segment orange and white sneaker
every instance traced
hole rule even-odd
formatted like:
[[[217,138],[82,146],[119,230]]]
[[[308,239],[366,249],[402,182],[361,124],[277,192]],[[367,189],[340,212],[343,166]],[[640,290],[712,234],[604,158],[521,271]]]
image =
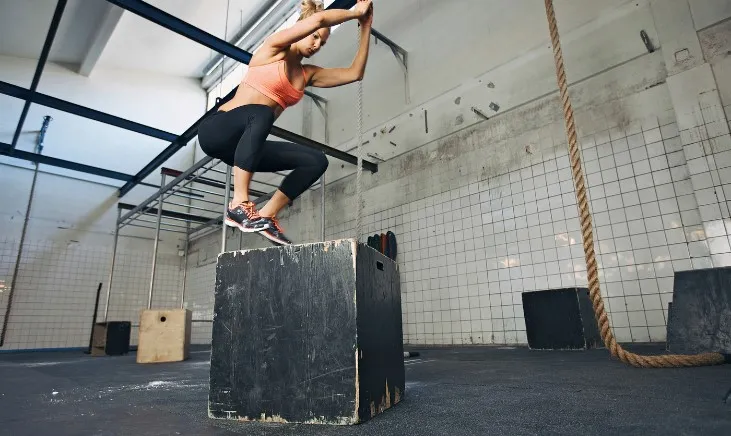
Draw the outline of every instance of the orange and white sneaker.
[[[261,222],[268,227],[258,233],[272,242],[278,245],[291,245],[292,243],[284,234],[283,230],[279,223],[278,219],[275,217],[261,217]]]
[[[240,204],[233,208],[228,208],[225,220],[226,225],[238,228],[243,232],[248,233],[259,232],[268,228],[268,223],[264,222],[262,218],[258,213],[253,202],[248,201]]]

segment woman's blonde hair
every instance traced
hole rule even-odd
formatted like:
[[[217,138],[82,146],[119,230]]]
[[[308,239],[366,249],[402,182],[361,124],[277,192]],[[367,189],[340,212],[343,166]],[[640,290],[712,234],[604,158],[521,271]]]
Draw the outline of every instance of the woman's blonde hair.
[[[324,10],[324,3],[320,0],[302,0],[301,5],[301,13],[298,21],[305,19],[311,16],[320,11]]]

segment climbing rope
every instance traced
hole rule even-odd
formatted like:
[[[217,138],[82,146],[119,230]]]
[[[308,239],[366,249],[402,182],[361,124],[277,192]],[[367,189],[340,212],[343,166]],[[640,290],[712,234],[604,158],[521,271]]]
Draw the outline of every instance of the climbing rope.
[[[583,245],[587,267],[587,275],[590,296],[603,341],[612,354],[623,362],[636,367],[680,367],[714,365],[724,363],[726,357],[719,353],[705,353],[693,355],[667,355],[645,356],[632,353],[625,350],[617,343],[609,325],[609,321],[601,296],[593,240],[592,221],[587,199],[577,140],[577,135],[572,106],[568,95],[567,82],[561,48],[558,29],[552,0],[545,0],[545,4],[553,48],[558,81],[565,119],[565,125],[568,138],[570,159],[576,194],[580,215],[580,219],[583,236]]]
[[[357,160],[356,183],[356,212],[355,239],[359,240],[362,230],[362,211],[363,207],[362,194],[362,188],[361,184],[362,178],[363,154],[362,150],[363,146],[363,122],[362,118],[363,106],[363,86],[361,78],[357,85],[357,134],[356,138],[357,142]],[[358,25],[358,30],[357,47],[360,47],[362,37],[362,33]]]

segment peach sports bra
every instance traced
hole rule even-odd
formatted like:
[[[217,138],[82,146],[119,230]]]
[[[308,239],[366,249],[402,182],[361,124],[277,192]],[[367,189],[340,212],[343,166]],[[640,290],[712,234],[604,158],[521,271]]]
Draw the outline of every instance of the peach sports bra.
[[[286,59],[263,65],[254,66],[250,66],[244,79],[244,83],[250,86],[276,102],[284,109],[297,103],[303,97],[304,93],[293,86],[287,77],[285,69],[286,63]],[[306,77],[304,67],[302,67],[302,75]]]

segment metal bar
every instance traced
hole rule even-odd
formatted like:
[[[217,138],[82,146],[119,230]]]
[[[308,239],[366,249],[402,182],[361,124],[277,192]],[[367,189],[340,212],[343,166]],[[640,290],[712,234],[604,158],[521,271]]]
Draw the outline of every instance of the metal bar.
[[[186,199],[193,201],[201,202],[218,205],[220,204],[220,202],[216,202],[203,198],[191,197],[185,196],[185,195],[178,192],[174,193],[170,195]],[[185,206],[188,207],[188,205]]]
[[[187,226],[183,225],[175,224],[167,222],[164,222],[160,224],[170,227],[175,228],[187,228]],[[135,219],[135,222],[142,222],[147,223],[156,224],[156,221],[149,220],[143,219],[139,217]]]
[[[186,207],[203,211],[210,212],[210,209],[208,209],[196,206],[188,205],[177,203],[175,203],[168,201],[167,204],[170,205],[182,207]]]
[[[320,181],[321,189],[321,240],[325,242],[325,216],[326,218],[325,211],[325,186],[326,188],[325,179],[325,174],[323,174],[321,178],[321,183]]]
[[[136,224],[133,224],[129,223],[131,224],[127,224],[124,226],[143,228],[155,230],[157,228],[155,227]],[[185,232],[180,230],[175,230],[163,228],[161,228],[160,231],[163,232],[176,233],[181,234],[185,234]]]
[[[327,101],[321,103],[316,100],[314,102],[318,108],[324,120],[325,140],[326,143],[329,143],[329,128],[328,107],[327,109],[328,104]]]
[[[201,177],[202,175],[189,176],[189,182],[193,181],[204,185],[222,189],[225,189],[225,183],[213,179]],[[167,168],[165,168],[163,173],[168,175],[175,176],[182,173],[180,171]],[[260,191],[250,189],[248,193],[252,196],[258,197],[267,194]],[[207,170],[213,170],[212,168]]]
[[[58,0],[49,28],[36,68],[31,84],[30,91],[35,92],[37,88],[48,57],[49,53],[54,41],[56,33],[68,0]],[[11,154],[15,149],[29,110],[31,102],[26,99],[11,143]]]
[[[238,61],[243,63],[248,64],[252,57],[251,54],[192,25],[166,12],[140,0],[106,0],[139,16],[155,23],[167,29]]]
[[[226,174],[225,191],[225,196],[223,208],[222,238],[221,253],[226,252],[227,240],[227,227],[225,224],[225,218],[227,213],[231,195],[231,168],[227,166]]]
[[[352,8],[355,4],[357,0],[336,0],[326,9],[348,9]]]
[[[185,213],[172,211],[167,211],[163,210],[162,212],[163,216],[170,219],[177,220],[195,222],[202,223],[210,221],[210,217],[206,217],[198,215],[193,215]],[[118,207],[123,210],[128,210],[136,208],[137,206],[132,205],[124,203],[119,203]],[[150,215],[155,215],[159,212],[157,208],[152,208],[145,214]],[[119,224],[126,220],[121,217],[118,221]]]
[[[156,265],[159,243],[161,223],[164,198],[161,192],[158,204],[158,210],[154,245],[153,252],[152,267],[147,309],[151,309],[152,305],[153,290],[156,270]],[[165,185],[165,176],[163,173],[161,185]]]
[[[215,233],[221,231],[215,227],[208,231],[194,236],[195,232],[191,232],[190,234],[191,236],[190,241],[192,242],[197,241],[197,240],[211,235]]]
[[[198,188],[187,186],[185,189],[210,195],[218,197],[222,197],[225,196],[221,193],[214,192],[205,190]],[[216,205],[220,204],[220,202],[215,202]]]
[[[408,105],[410,102],[410,87],[408,73],[408,52],[386,36],[374,29],[372,29],[370,33],[390,47],[394,55],[398,60],[404,74],[405,94],[405,100]]]
[[[208,222],[211,218],[209,217],[193,215],[189,215],[184,213],[175,212],[163,210],[163,214],[164,218],[176,221],[189,222]],[[152,208],[151,210],[140,214],[139,216],[131,218],[128,222],[124,223],[120,223],[120,227],[123,227],[135,221],[140,220],[142,216],[146,216],[157,215],[157,208]],[[188,217],[184,218],[169,216],[167,215],[171,213],[176,214],[180,214]]]
[[[7,329],[12,307],[14,292],[16,287],[25,239],[29,222],[39,169],[39,164],[36,162],[35,167],[27,204],[26,213],[24,219],[16,260],[10,284],[10,288],[2,326],[2,330],[0,333],[0,347],[4,346]]]
[[[266,19],[270,18],[273,11],[277,8],[285,5],[282,4],[282,0],[266,0],[265,4],[261,5],[235,35],[232,39],[234,46],[240,46],[253,30],[257,27]],[[205,67],[203,76],[205,77],[212,73],[224,61],[225,57],[219,53],[215,55],[212,61]]]
[[[39,154],[16,149],[13,152],[11,145],[6,143],[0,143],[0,155],[4,155],[12,158],[24,160],[39,164],[47,165],[55,167],[62,168],[111,179],[125,181],[133,180],[133,176],[113,171],[91,166],[69,161],[55,158]]]
[[[158,198],[161,192],[169,190],[194,172],[213,160],[214,159],[208,156],[198,162],[166,185],[162,183],[162,187],[157,192],[153,194],[144,201],[122,217],[121,221],[123,221],[145,207],[148,204],[155,199]]]
[[[357,156],[348,153],[328,146],[292,132],[287,131],[277,126],[273,126],[270,132],[270,134],[279,138],[315,149],[322,151],[326,154],[343,161],[355,165],[359,164]],[[378,165],[372,162],[363,159],[363,169],[376,173],[378,170]]]
[[[118,222],[121,215],[122,209],[118,207],[117,221],[115,224],[115,228],[113,244],[112,250],[113,250],[110,268],[109,279],[108,283],[104,314],[104,322],[107,322],[112,285],[114,274],[114,269],[116,260],[118,240],[119,236],[119,226]]]
[[[212,226],[216,226],[222,223],[222,218],[220,215],[219,217],[213,218],[204,223],[197,227],[189,231],[189,235],[190,235],[194,234],[199,231]]]
[[[407,51],[390,39],[378,31],[372,28],[371,33],[372,35],[386,44],[391,48],[396,50],[402,55],[406,55]]]
[[[181,293],[181,304],[180,308],[182,309],[184,308],[185,298],[187,283],[188,256],[189,242],[189,237],[188,233],[190,226],[189,222],[186,225],[186,240],[184,246],[184,261],[182,290]]]
[[[306,90],[303,93],[313,99],[315,102],[328,104],[328,100],[325,98]]]
[[[167,217],[167,219],[189,223],[187,222],[199,222],[197,221],[191,221],[190,219],[171,217]],[[204,220],[208,220],[212,219],[210,217],[202,216],[195,216],[197,217]],[[149,213],[144,214],[146,215],[156,215],[156,209],[153,209],[153,211]],[[164,215],[171,211],[167,211],[163,210]],[[139,219],[140,218],[136,218],[135,220]]]
[[[0,81],[0,93],[13,97],[65,112],[124,129],[167,141],[175,141],[179,138],[177,135],[154,128],[109,114],[86,107],[34,91],[28,90],[6,82]]]

